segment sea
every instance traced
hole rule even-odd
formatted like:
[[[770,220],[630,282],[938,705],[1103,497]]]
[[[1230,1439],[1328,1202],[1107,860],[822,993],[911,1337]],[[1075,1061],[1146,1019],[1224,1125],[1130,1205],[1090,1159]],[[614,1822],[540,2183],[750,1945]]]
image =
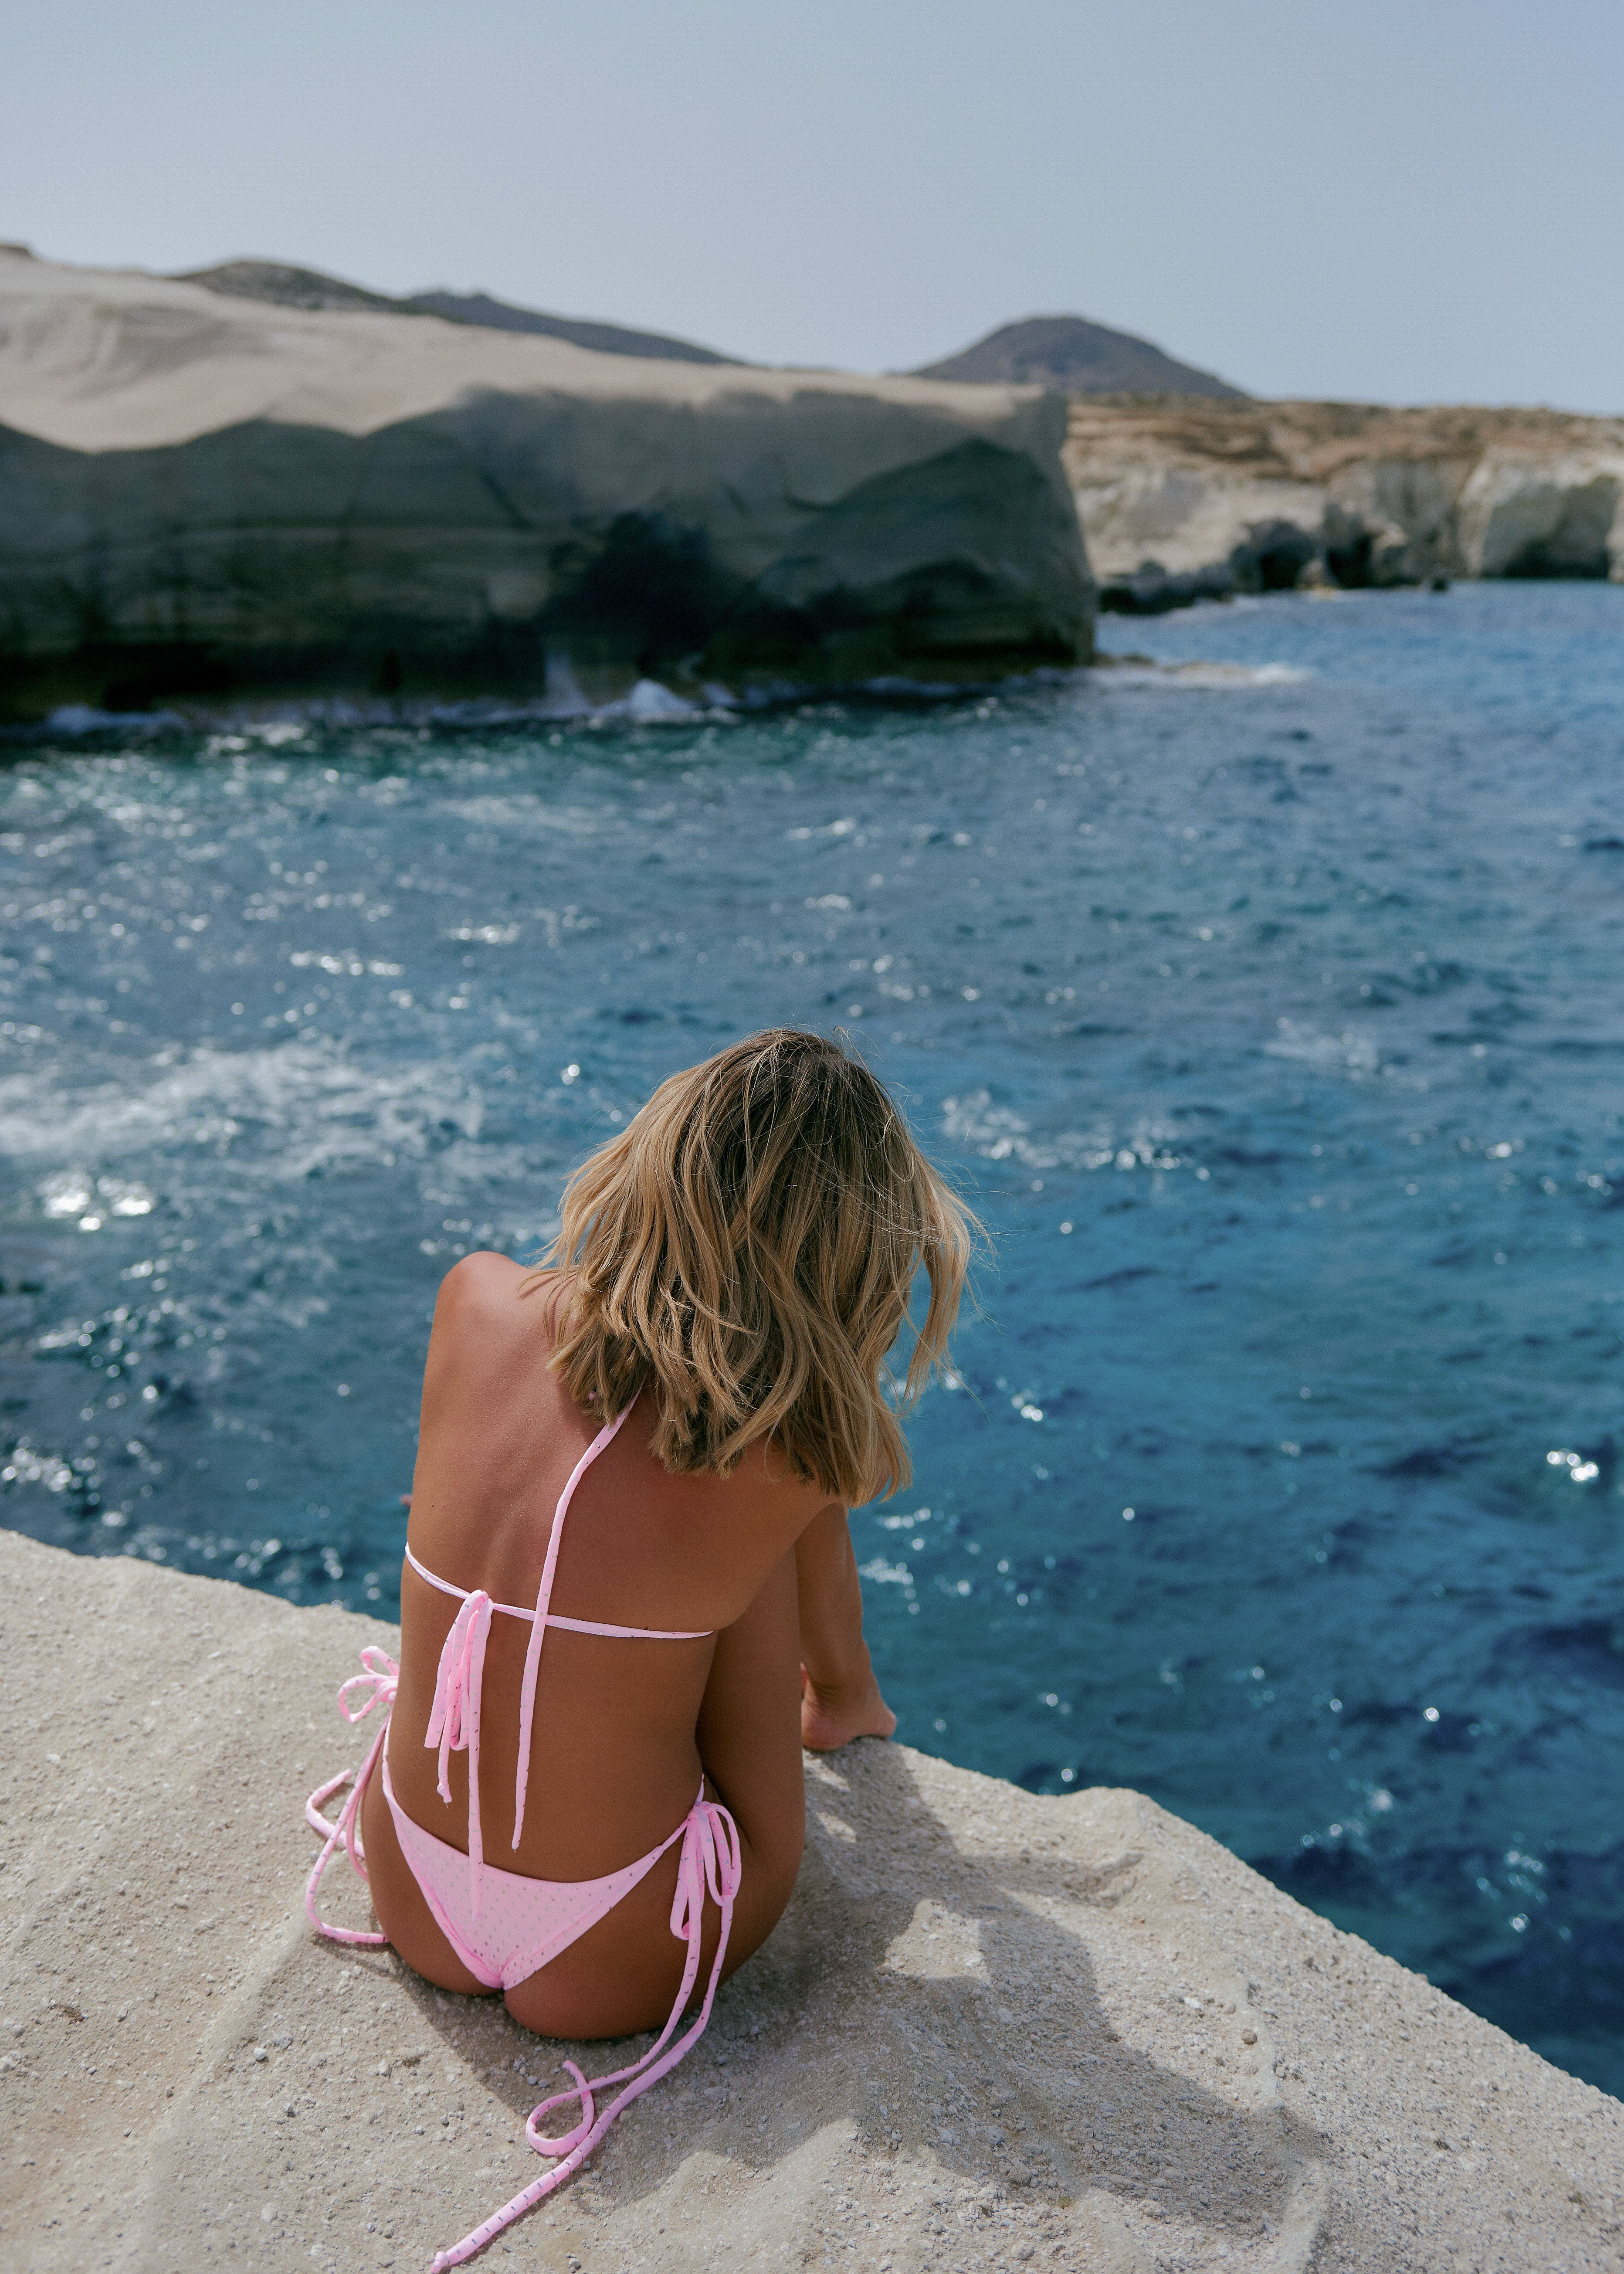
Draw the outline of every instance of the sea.
[[[210,730],[80,716],[0,756],[1,1521],[43,1541],[394,1615],[425,1339],[440,1276],[470,1248],[531,1256],[551,1235],[565,1176],[672,1072],[769,1023],[848,1033],[981,1218],[987,1235],[950,1378],[914,1413],[912,1485],[853,1516],[874,1657],[908,1743],[1045,1794],[1126,1785],[1199,1825],[1289,1892],[1583,2078],[1624,2091],[1624,591],[1598,584],[1498,584],[1237,603],[1102,625],[1107,668],[981,691],[691,712],[651,693],[615,717],[302,715]]]

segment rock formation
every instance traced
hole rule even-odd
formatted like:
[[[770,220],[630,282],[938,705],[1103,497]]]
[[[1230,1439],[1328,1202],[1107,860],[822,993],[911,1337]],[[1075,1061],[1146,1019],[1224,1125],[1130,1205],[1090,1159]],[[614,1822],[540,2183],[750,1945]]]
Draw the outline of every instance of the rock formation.
[[[1064,394],[1148,393],[1245,402],[1245,395],[1215,375],[1176,360],[1153,343],[1075,316],[1034,317],[1000,328],[955,356],[921,368],[914,375],[976,383],[997,382],[1039,385]]]
[[[1624,576],[1624,420],[1587,418],[1540,410],[1395,410],[1355,404],[1295,403],[1235,404],[1077,397],[1072,400],[1064,455],[1104,606],[1136,613],[1313,581],[1350,587],[1415,583],[1441,576]]]
[[[890,675],[946,683],[1088,658],[1093,594],[1059,453],[1064,406],[1031,391],[650,360],[418,315],[290,308],[139,274],[70,269],[0,252],[0,715],[31,717],[71,702],[124,710],[157,700],[237,701],[287,693],[538,691],[566,668],[595,697],[622,694],[637,678],[746,688],[848,685]]]
[[[289,264],[240,259],[205,269],[180,273],[175,281],[194,283],[226,296],[303,308],[436,316],[450,321],[562,339],[598,352],[714,365],[741,361],[689,342],[598,321],[560,317],[506,303],[483,292],[458,293],[441,288],[399,297],[382,295],[320,272]]]
[[[583,2175],[493,2247],[489,2258],[590,2274],[747,2274],[836,2263],[868,2274],[1051,2266],[1101,2273],[1599,2274],[1624,2264],[1624,2111],[1280,1893],[1205,1836],[1129,1791],[1038,1797],[899,1747],[865,1743],[808,1765],[809,1842],[794,1899],[779,1929],[723,1991],[709,2035],[680,2069],[624,2116]],[[0,1532],[8,1803],[0,1955],[0,2261],[18,2274],[237,2266],[425,2270],[431,2255],[544,2168],[524,2146],[523,2119],[572,2053],[594,2074],[627,2055],[532,2038],[495,2001],[438,1993],[387,1954],[318,1943],[303,1919],[306,1792],[364,1751],[333,1705],[363,1643],[395,1646],[392,1629],[121,1558],[80,1559]],[[342,1869],[327,1881],[335,1916],[370,1924],[364,1888]]]

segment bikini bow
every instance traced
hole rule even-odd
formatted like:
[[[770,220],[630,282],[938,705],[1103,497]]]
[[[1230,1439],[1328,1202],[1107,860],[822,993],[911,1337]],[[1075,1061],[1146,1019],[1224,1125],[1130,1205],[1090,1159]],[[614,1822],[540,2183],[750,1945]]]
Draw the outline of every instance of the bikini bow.
[[[348,1769],[319,1787],[305,1803],[306,1820],[325,1843],[308,1879],[304,1908],[313,1927],[328,1939],[366,1946],[387,1946],[387,1937],[380,1933],[341,1928],[322,1921],[317,1909],[317,1891],[327,1864],[339,1844],[346,1849],[353,1869],[365,1880],[368,1876],[359,1825],[360,1803],[385,1743],[390,1713],[398,1692],[401,1668],[380,1646],[368,1645],[360,1653],[364,1671],[348,1678],[339,1688],[336,1703],[341,1713],[353,1726],[381,1705],[385,1709],[384,1718],[337,1820],[330,1820],[321,1812],[329,1799],[352,1780]],[[355,1703],[352,1693],[359,1693],[363,1702]]]
[[[424,1746],[439,1751],[437,1790],[447,1805],[452,1800],[448,1773],[450,1753],[463,1750],[469,1754],[468,1845],[473,1916],[480,1916],[483,1882],[483,1848],[479,1807],[479,1740],[483,1670],[494,1602],[485,1590],[476,1590],[465,1599],[443,1645]]]
[[[351,1724],[357,1723],[380,1704],[392,1707],[396,1697],[400,1678],[400,1668],[380,1646],[369,1645],[360,1653],[364,1671],[347,1679],[338,1689],[339,1709]],[[350,1703],[350,1693],[358,1690],[369,1692],[364,1703],[357,1706]]]
[[[737,1829],[731,1813],[722,1805],[702,1798],[690,1817],[683,1844],[670,1923],[673,1936],[695,1941],[699,1933],[706,1890],[718,1907],[731,1909],[741,1881],[741,1850]]]

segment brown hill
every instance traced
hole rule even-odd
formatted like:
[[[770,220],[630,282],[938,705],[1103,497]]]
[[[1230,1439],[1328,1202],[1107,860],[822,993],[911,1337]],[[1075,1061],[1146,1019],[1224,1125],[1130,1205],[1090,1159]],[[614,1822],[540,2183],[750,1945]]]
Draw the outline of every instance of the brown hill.
[[[1249,398],[1214,374],[1178,361],[1151,343],[1072,315],[1032,318],[1002,327],[958,355],[923,367],[914,375],[970,382],[1037,384],[1067,395],[1149,394],[1197,396],[1240,403]]]

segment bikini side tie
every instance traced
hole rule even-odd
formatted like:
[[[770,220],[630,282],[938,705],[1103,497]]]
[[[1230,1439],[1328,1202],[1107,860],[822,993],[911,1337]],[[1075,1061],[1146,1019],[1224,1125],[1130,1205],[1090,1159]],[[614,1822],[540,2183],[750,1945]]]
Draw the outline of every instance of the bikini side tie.
[[[741,1880],[741,1849],[736,1826],[727,1808],[702,1795],[684,1824],[676,1891],[670,1916],[671,1931],[688,1944],[682,1977],[669,2018],[657,2040],[635,2064],[590,2081],[572,2059],[562,2064],[575,2081],[571,2090],[539,2102],[526,2121],[526,2141],[536,2152],[562,2158],[454,2247],[435,2255],[429,2274],[443,2274],[464,2263],[578,2170],[624,2108],[677,2067],[708,2026],[726,1953],[734,1903]],[[704,1901],[708,1892],[722,1911],[719,1936],[702,2009],[677,2043],[669,2044],[695,1986],[701,1955]],[[571,2100],[581,2103],[581,2120],[563,2135],[550,2138],[538,2130],[538,2119]],[[600,2115],[597,2113],[594,2095],[617,2083],[625,2087]]]
[[[401,1668],[380,1646],[367,1645],[360,1654],[365,1671],[344,1681],[338,1692],[339,1709],[353,1726],[381,1705],[385,1716],[338,1819],[330,1822],[320,1811],[327,1802],[350,1780],[352,1773],[347,1770],[319,1787],[305,1803],[306,1820],[325,1843],[311,1871],[305,1888],[304,1909],[313,1928],[329,1939],[365,1946],[387,1946],[387,1938],[381,1933],[352,1930],[327,1924],[320,1919],[316,1906],[320,1880],[340,1842],[345,1846],[353,1869],[365,1880],[368,1876],[358,1822],[361,1802],[387,1738],[390,1713],[397,1694]],[[365,1692],[364,1704],[352,1705],[351,1692]]]

